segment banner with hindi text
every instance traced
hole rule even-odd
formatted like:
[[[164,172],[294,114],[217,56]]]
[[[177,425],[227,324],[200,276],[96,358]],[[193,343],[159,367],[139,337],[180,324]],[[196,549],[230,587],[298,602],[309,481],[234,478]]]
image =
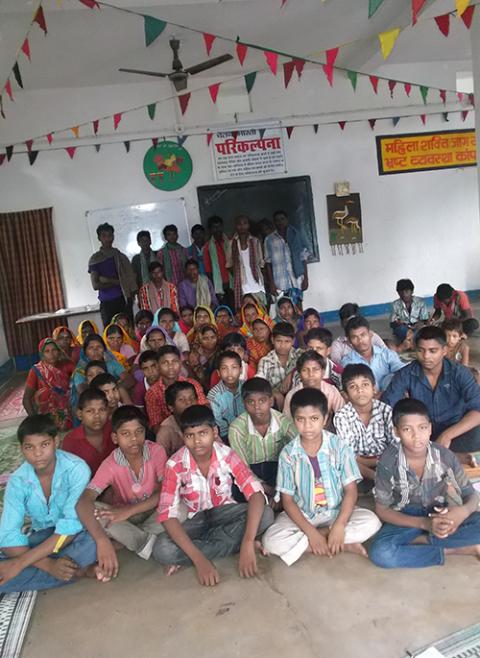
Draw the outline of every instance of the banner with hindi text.
[[[391,135],[378,135],[376,139],[379,174],[382,175],[473,166],[477,165],[475,129],[461,129],[459,130]]]
[[[261,176],[283,174],[287,173],[282,128],[269,128],[267,129],[246,129],[230,132],[222,132],[214,134],[211,143],[215,172],[217,180],[235,179],[248,177],[253,178]]]

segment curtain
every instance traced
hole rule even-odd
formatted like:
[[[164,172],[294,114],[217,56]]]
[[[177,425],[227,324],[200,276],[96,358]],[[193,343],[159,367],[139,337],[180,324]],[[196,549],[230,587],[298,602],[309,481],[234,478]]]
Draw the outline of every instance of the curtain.
[[[38,343],[43,338],[50,335],[53,329],[59,323],[55,319],[38,321],[17,325],[16,320],[22,317],[44,312],[52,312],[64,307],[64,297],[54,235],[52,220],[52,207],[18,212],[0,213],[0,303],[8,349],[11,356],[29,355],[37,352]]]

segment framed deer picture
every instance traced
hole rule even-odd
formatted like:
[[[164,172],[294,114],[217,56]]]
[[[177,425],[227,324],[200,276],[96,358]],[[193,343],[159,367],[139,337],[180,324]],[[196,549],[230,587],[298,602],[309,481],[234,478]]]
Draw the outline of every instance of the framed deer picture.
[[[353,193],[347,196],[327,195],[328,229],[329,227],[329,241],[333,255],[354,254],[358,251],[363,253],[363,236],[360,197],[359,193]]]

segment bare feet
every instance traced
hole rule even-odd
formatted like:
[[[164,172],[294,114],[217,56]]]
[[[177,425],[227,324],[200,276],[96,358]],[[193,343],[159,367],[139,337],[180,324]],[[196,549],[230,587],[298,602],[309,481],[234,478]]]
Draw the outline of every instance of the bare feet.
[[[352,553],[364,556],[364,557],[368,557],[367,551],[366,550],[361,543],[353,543],[349,544],[344,544],[344,552]]]
[[[180,565],[168,565],[164,568],[164,572],[166,576],[170,576],[176,573],[181,567]]]
[[[105,576],[98,565],[90,565],[84,569],[78,570],[77,577],[84,577],[96,579],[100,582],[105,583],[110,581],[111,579]]]
[[[456,548],[448,548],[444,549],[445,554],[450,554],[463,555],[474,556],[480,560],[480,545],[473,545],[469,546]]]
[[[256,540],[254,543],[255,549],[259,551],[261,554],[262,555],[266,557],[270,555],[268,551],[265,548],[260,540]]]
[[[49,562],[46,571],[52,576],[58,580],[65,582],[69,581],[76,577],[79,567],[77,563],[68,556],[56,558],[48,558]]]

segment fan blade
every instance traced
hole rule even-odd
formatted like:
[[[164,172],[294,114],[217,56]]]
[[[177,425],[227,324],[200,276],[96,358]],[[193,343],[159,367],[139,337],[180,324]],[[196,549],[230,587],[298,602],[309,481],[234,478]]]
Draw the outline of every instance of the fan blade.
[[[168,77],[169,74],[158,72],[131,69],[123,68],[119,68],[118,70],[122,72],[134,73],[136,74],[147,75],[157,77]]]
[[[191,74],[189,75],[194,75],[201,72],[209,69],[219,65],[234,58],[231,54],[225,54],[218,57],[203,62],[185,69],[185,72]]]

